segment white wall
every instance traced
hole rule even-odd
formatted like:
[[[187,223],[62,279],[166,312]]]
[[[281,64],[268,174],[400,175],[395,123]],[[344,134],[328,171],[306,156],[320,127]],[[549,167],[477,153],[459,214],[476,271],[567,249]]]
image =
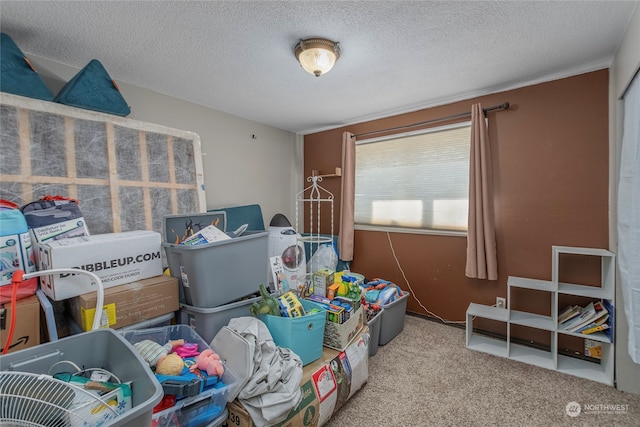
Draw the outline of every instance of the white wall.
[[[610,70],[609,112],[610,122],[610,247],[617,253],[617,186],[619,170],[620,150],[622,138],[622,125],[623,113],[621,100],[627,87],[640,68],[640,5],[636,5],[635,11],[632,17],[624,38],[616,54]],[[617,279],[616,300],[616,342],[615,346],[616,356],[616,374],[617,388],[624,391],[640,394],[640,366],[632,361],[628,353],[628,326],[626,317],[623,310],[624,304],[621,290]]]
[[[255,203],[261,204],[266,228],[275,213],[284,213],[293,224],[295,220],[295,193],[303,188],[302,169],[303,162],[302,137],[296,134],[181,100],[176,98],[117,81],[121,92],[133,111],[129,118],[197,133],[201,138],[207,209]],[[59,63],[30,55],[30,59],[55,95],[79,70]]]

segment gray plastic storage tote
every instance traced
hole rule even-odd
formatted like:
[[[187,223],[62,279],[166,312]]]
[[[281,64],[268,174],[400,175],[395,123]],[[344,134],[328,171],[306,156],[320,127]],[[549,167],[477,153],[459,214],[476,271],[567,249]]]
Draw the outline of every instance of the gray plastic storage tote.
[[[163,390],[146,363],[138,354],[134,347],[118,333],[111,329],[98,329],[4,355],[0,357],[0,385],[3,403],[0,418],[4,422],[14,422],[18,425],[51,425],[50,422],[23,424],[12,418],[16,416],[4,412],[11,400],[19,398],[17,389],[9,396],[7,392],[9,379],[17,375],[30,377],[34,374],[46,374],[38,376],[46,379],[51,375],[70,373],[75,370],[74,365],[82,369],[101,368],[115,375],[123,383],[131,382],[131,408],[117,417],[107,420],[101,427],[122,426],[131,427],[150,426],[153,408],[162,400]],[[56,410],[52,405],[45,407],[46,402],[38,406],[31,405],[32,409],[51,415],[57,411],[57,416],[73,417],[78,416],[70,411],[72,407],[60,409],[59,404]],[[96,420],[87,420],[83,415],[84,425],[94,425]],[[51,394],[42,393],[38,401],[43,402]],[[65,384],[65,382],[54,380],[47,384],[55,382]],[[23,416],[33,416],[25,412]],[[60,398],[59,392],[54,398]]]
[[[391,303],[380,306],[383,308],[380,323],[380,328],[379,345],[385,345],[399,334],[403,330],[408,296],[409,298],[410,292],[404,291],[402,296]]]
[[[259,285],[268,283],[268,232],[246,232],[241,236],[226,240],[193,246],[167,243],[162,244],[165,249],[171,275],[180,281],[180,302],[196,307],[211,308],[226,304],[252,294],[256,294],[259,290]]]

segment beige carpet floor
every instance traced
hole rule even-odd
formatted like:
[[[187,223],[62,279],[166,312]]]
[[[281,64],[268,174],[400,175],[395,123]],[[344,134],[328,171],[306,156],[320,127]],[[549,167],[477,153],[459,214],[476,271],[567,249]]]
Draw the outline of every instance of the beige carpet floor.
[[[466,349],[463,329],[414,316],[406,315],[403,331],[385,346],[380,346],[377,354],[369,359],[369,382],[360,390],[332,417],[327,425],[331,427],[388,426],[539,426],[640,426],[640,395],[625,393],[607,385],[542,368]],[[566,407],[572,402],[579,402],[581,411],[576,417],[567,416]]]

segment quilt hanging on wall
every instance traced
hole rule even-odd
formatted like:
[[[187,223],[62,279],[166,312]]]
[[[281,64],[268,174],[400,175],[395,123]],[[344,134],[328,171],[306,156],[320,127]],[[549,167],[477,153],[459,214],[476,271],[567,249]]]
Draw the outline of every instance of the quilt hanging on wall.
[[[98,234],[137,230],[153,230],[163,234],[163,216],[206,211],[200,139],[197,134],[111,115],[84,110],[53,103],[2,93],[0,97],[0,148],[1,152],[0,185],[0,198],[10,200],[21,206],[47,195],[59,195],[77,200],[91,234]]]

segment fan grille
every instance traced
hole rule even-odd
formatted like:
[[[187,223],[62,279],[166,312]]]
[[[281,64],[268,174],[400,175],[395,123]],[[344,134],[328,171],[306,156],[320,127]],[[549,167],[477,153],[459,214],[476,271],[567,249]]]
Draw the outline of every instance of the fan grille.
[[[100,403],[100,408],[108,410],[102,420],[114,418],[119,414],[97,396],[83,389],[48,376],[23,372],[1,371],[0,376],[0,425],[4,426],[47,427],[82,425],[85,420],[74,410],[86,407],[87,403],[93,404]]]

